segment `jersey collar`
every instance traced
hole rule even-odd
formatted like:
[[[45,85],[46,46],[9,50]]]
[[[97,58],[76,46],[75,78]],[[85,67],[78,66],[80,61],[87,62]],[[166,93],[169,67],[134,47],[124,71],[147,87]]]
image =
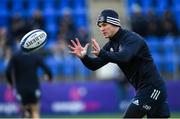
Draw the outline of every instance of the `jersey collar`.
[[[121,39],[121,38],[123,35],[123,29],[120,27],[116,34],[111,38],[110,37],[110,41],[115,41]]]

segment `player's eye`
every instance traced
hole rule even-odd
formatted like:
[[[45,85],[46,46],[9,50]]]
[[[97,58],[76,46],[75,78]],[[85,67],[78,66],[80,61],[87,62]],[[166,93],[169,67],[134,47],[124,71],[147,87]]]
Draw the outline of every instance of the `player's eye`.
[[[107,23],[102,23],[104,22],[100,23],[99,23],[98,27],[99,25],[99,28],[107,26]]]
[[[105,26],[107,25],[107,23],[103,23],[100,25]]]

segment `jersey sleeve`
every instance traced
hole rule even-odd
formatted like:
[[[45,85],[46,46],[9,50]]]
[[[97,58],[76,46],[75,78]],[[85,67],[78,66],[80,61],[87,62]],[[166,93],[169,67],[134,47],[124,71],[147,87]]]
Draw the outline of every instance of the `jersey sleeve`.
[[[127,40],[125,44],[123,45],[121,50],[117,52],[113,52],[107,51],[103,49],[101,49],[98,57],[99,57],[108,62],[117,63],[125,63],[131,60],[133,56],[135,56],[138,52],[142,45],[141,44],[140,40],[136,39],[138,40],[134,39],[125,39]]]
[[[13,74],[14,72],[13,71],[13,66],[14,68],[13,64],[14,66],[13,62],[14,62],[13,58],[11,58],[6,68],[5,72],[7,81],[9,85],[13,86]]]
[[[107,61],[99,57],[94,58],[87,56],[89,55],[84,55],[86,56],[82,59],[81,60],[84,65],[91,70],[93,70],[93,71],[98,69],[107,64],[109,61]],[[106,44],[102,49],[106,51],[108,49],[109,45],[110,44]]]
[[[43,58],[39,56],[38,58],[38,62],[39,66],[43,69],[48,76],[51,81],[52,78],[52,73],[50,69],[44,61],[44,59]]]
[[[91,70],[93,70],[93,71],[98,69],[102,67],[103,66],[108,63],[108,62],[100,58],[93,58],[86,55],[82,60],[81,58],[82,63],[88,68]]]

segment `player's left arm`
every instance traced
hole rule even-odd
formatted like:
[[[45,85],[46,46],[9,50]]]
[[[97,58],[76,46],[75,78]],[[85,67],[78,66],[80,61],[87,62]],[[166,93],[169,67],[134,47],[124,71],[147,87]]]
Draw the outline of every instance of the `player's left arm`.
[[[12,88],[13,86],[13,72],[14,74],[13,69],[13,59],[11,59],[8,64],[6,68],[5,73],[8,85],[9,84]]]
[[[38,62],[39,66],[43,69],[48,76],[48,80],[51,81],[53,77],[52,74],[52,73],[50,69],[47,65],[44,60],[41,56],[38,56]]]
[[[132,40],[128,39],[127,38],[127,42],[122,46],[122,49],[117,52],[114,52],[106,51],[102,49],[100,51],[98,55],[98,57],[99,57],[105,60],[106,61],[108,61],[114,63],[125,63],[129,61],[137,54],[139,50],[142,46],[141,40],[135,39]]]

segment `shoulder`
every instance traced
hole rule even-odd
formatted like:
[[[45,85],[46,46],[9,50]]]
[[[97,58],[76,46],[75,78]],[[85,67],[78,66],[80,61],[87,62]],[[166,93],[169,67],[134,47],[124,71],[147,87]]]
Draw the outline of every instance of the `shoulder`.
[[[11,59],[15,59],[19,57],[20,57],[21,53],[21,52],[22,51],[18,50],[13,52],[12,53]]]
[[[146,44],[145,41],[145,39],[141,36],[138,34],[134,32],[129,30],[125,30],[126,34],[125,33],[126,41],[139,43],[142,44]]]
[[[144,40],[144,38],[135,32],[134,31],[126,30],[126,35],[131,38],[133,38],[139,40]]]
[[[43,61],[43,58],[41,54],[39,53],[33,52],[30,54],[28,55],[33,59],[37,61],[41,61],[39,62]]]

